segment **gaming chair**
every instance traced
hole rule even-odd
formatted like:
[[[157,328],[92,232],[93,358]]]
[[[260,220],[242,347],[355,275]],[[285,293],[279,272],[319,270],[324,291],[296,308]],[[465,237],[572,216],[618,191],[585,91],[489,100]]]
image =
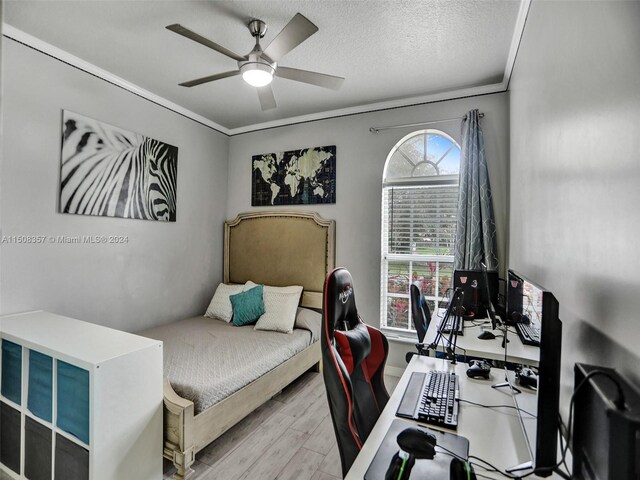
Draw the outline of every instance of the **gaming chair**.
[[[357,312],[352,278],[350,273],[344,268],[337,268],[330,273],[325,282],[323,296],[323,325],[321,339],[323,374],[331,415],[340,455],[343,475],[347,473],[389,399],[384,383],[384,367],[388,352],[388,343],[386,337],[377,329],[363,323]]]
[[[421,293],[420,289],[416,283],[412,283],[410,286],[410,297],[412,316],[414,327],[416,330],[419,342],[422,343],[426,334],[431,318],[429,308],[425,298]]]
[[[419,355],[428,355],[426,348],[423,343],[431,318],[430,310],[425,298],[422,294],[420,288],[417,283],[412,283],[410,286],[410,300],[413,324],[417,334],[419,342],[416,346],[418,356]],[[408,352],[405,357],[408,364],[416,352]]]

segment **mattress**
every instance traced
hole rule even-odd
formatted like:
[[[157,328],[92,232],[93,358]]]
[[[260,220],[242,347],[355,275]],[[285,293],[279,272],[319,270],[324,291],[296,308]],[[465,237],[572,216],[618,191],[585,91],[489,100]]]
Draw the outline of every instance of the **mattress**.
[[[186,399],[193,401],[196,415],[227,397],[303,350],[319,338],[320,322],[309,330],[296,327],[291,334],[267,331],[255,331],[252,326],[236,327],[223,321],[202,316],[190,318],[144,331],[138,334],[154,339],[163,341],[163,352],[164,374],[177,394]]]

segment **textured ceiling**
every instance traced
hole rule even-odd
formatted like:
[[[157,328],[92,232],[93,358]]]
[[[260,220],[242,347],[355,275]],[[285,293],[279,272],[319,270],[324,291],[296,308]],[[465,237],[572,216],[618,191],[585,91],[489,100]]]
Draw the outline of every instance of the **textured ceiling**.
[[[89,1],[51,0],[45,1],[5,0],[4,22],[230,129],[319,112],[493,84],[502,82],[517,21],[520,0],[465,1],[461,0],[365,1],[332,0],[276,1]],[[265,47],[296,13],[300,12],[319,27],[319,31],[282,59],[281,65],[346,77],[340,92],[278,78],[272,83],[278,108],[262,113],[255,90],[237,76],[190,88],[177,86],[180,82],[237,68],[235,61],[164,29],[167,24],[179,23],[242,55],[250,51],[254,43],[245,24],[252,18],[260,18],[268,24],[268,31],[261,44]]]

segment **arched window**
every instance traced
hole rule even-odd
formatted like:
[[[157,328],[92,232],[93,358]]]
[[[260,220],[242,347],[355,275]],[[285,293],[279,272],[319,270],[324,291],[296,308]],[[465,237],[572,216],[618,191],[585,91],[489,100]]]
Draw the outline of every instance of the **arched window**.
[[[383,174],[382,211],[381,326],[406,331],[414,331],[410,310],[409,287],[412,282],[419,281],[432,313],[440,298],[452,284],[454,244],[458,206],[458,179],[460,160],[460,148],[456,141],[443,131],[429,129],[414,132],[401,139],[393,148],[388,155]]]

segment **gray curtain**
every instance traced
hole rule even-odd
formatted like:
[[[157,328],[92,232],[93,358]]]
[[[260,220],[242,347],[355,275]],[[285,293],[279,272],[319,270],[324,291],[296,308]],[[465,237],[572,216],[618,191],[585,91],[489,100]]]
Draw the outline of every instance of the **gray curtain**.
[[[467,115],[462,127],[462,145],[459,181],[459,209],[456,229],[454,269],[480,269],[480,263],[484,262],[488,270],[498,270],[498,261],[496,247],[496,231],[491,192],[484,147],[483,135],[479,122],[479,114],[477,109],[470,111]]]

